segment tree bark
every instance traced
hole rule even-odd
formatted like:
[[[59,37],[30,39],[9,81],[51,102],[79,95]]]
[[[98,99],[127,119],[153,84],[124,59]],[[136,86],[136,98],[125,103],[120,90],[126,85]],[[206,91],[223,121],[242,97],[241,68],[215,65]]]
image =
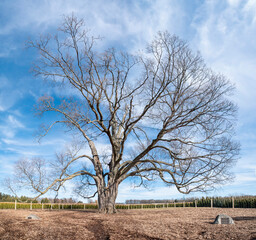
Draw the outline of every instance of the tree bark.
[[[114,213],[116,212],[115,203],[118,191],[118,184],[116,183],[112,183],[107,185],[109,186],[105,188],[101,186],[98,187],[98,200],[99,212],[104,213]]]

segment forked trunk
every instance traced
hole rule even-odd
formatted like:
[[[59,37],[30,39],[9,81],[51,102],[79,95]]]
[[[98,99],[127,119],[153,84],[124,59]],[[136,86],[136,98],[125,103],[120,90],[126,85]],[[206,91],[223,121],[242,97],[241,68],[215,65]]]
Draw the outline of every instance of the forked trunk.
[[[114,184],[108,184],[110,185],[106,188],[102,187],[98,187],[98,198],[99,212],[104,213],[114,213],[116,212],[115,203],[118,191],[118,184],[116,183],[112,183]]]

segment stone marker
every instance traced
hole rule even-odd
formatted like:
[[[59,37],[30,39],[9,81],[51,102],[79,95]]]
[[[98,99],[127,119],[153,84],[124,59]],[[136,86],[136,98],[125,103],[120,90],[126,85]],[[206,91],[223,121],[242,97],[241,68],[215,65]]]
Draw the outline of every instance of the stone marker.
[[[37,216],[33,214],[30,214],[30,215],[25,218],[27,219],[40,220],[40,217]]]
[[[217,216],[214,222],[214,224],[234,224],[234,220],[229,216],[227,215],[221,214]]]

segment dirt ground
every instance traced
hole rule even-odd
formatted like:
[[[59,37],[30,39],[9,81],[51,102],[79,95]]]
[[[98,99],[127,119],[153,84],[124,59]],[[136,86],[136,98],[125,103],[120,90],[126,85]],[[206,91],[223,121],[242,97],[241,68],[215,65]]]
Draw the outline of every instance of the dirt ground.
[[[118,240],[125,239],[156,239],[212,239],[216,240],[233,239],[256,239],[256,209],[241,209],[179,208],[168,208],[168,209],[136,210],[121,210],[117,213],[112,215],[106,215],[91,211],[62,211],[36,210],[32,211],[26,210],[0,210],[0,240],[11,239],[22,239],[26,240],[33,239],[52,239],[56,240],[59,239],[63,240],[68,239],[84,239],[88,240],[92,239],[103,240],[112,239]],[[235,225],[216,225],[212,223],[218,214],[226,214],[232,217],[235,221]],[[40,217],[40,220],[25,219],[29,214],[34,214]]]

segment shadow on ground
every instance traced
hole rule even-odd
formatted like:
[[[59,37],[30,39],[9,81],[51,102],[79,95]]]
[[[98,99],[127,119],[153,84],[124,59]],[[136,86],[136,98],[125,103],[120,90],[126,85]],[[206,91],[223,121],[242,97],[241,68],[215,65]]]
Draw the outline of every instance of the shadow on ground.
[[[240,216],[242,217],[237,216],[239,217],[234,217],[233,220],[236,221],[247,221],[245,220],[250,221],[256,221],[256,216]]]

